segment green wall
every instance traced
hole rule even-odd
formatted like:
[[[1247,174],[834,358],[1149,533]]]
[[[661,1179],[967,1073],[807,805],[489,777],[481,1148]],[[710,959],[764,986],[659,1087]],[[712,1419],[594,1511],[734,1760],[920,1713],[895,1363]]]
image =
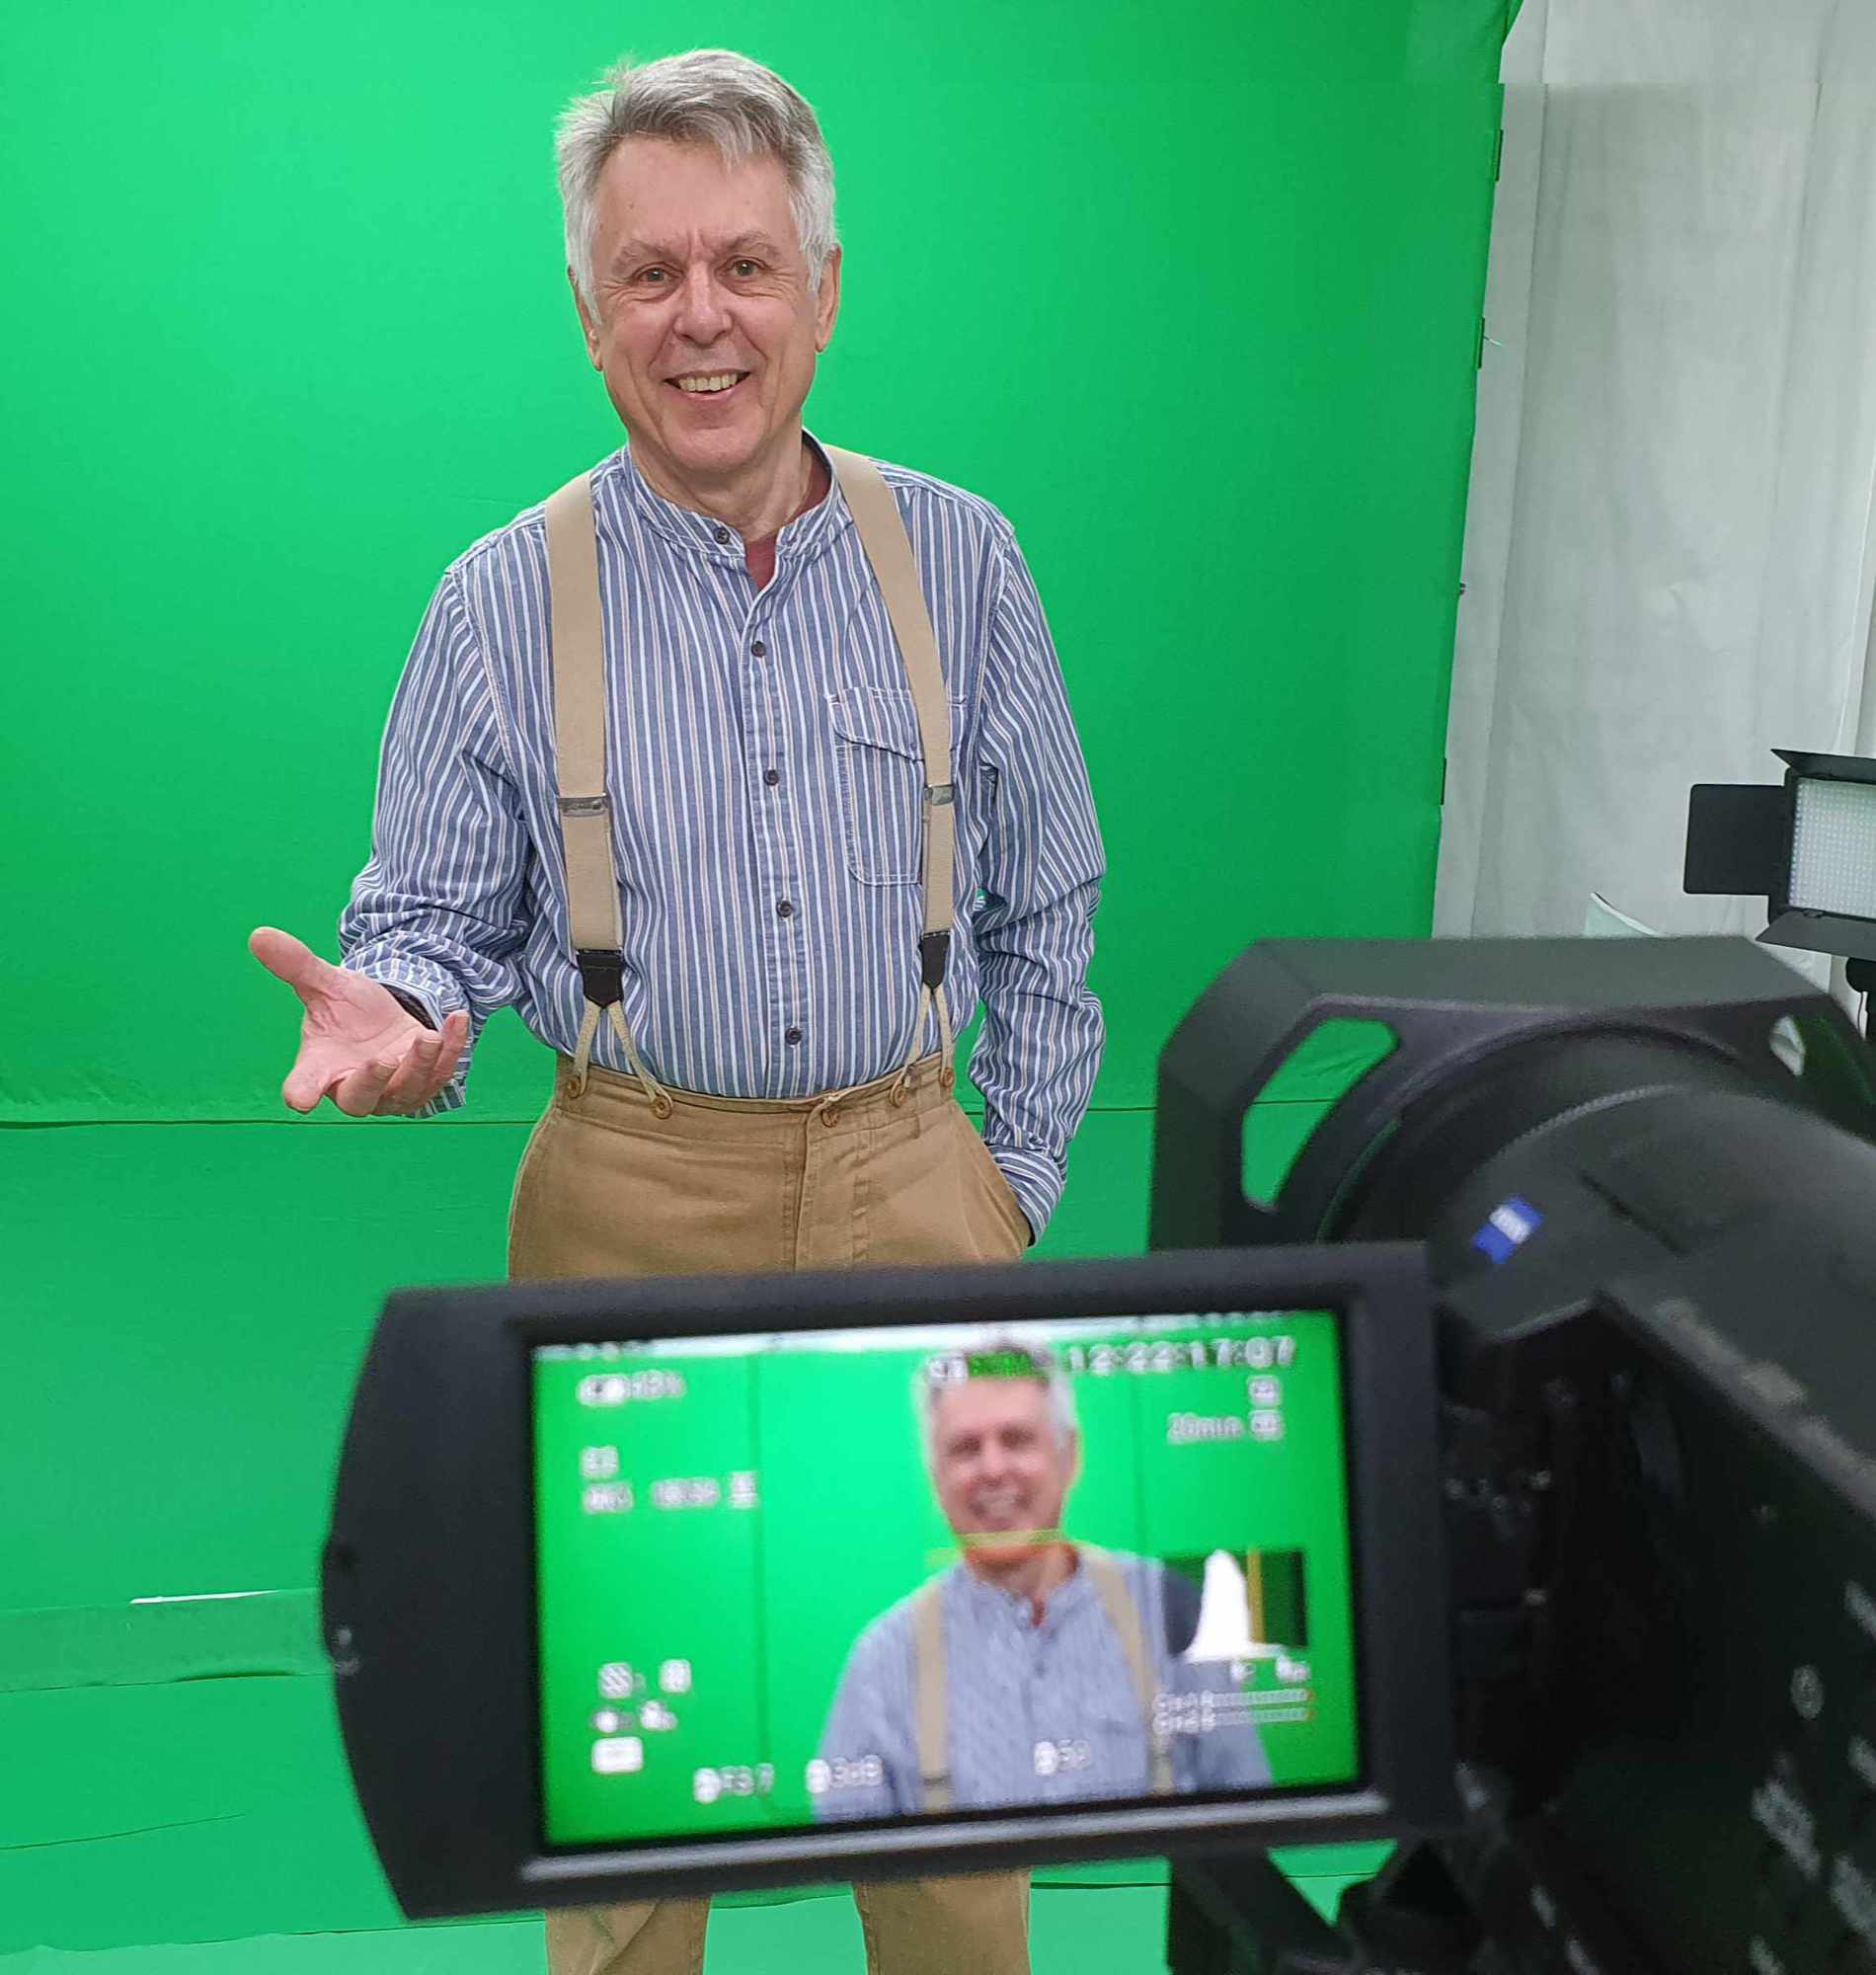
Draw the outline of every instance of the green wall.
[[[1444,723],[1497,119],[1502,0],[1165,0],[1155,6],[744,0],[519,9],[415,0],[124,4],[0,18],[4,412],[6,944],[0,967],[0,1202],[9,1255],[0,1448],[0,1952],[388,1926],[393,1918],[345,1794],[305,1604],[339,1418],[378,1298],[394,1283],[496,1275],[512,1159],[544,1089],[541,1053],[505,1017],[486,1038],[467,1114],[429,1126],[287,1121],[277,1106],[293,1012],[242,944],[267,919],[324,944],[365,842],[378,729],[419,612],[446,561],[619,438],[562,286],[549,144],[552,113],[613,56],[727,43],[775,63],[821,110],[838,169],[847,303],[808,414],[818,432],[976,488],[1013,517],[1052,612],[1111,853],[1096,971],[1112,1044],[1049,1252],[1138,1247],[1155,1050],[1217,967],[1258,934],[1422,934],[1430,921]],[[133,1597],[257,1590],[171,1636]]]

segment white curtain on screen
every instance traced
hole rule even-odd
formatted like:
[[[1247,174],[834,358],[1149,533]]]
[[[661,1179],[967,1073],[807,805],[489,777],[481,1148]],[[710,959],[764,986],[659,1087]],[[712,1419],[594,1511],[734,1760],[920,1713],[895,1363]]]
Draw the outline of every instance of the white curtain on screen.
[[[1436,929],[1446,934],[1580,933],[1594,896],[1658,931],[1759,930],[1763,903],[1683,897],[1681,877],[1689,783],[1777,780],[1772,746],[1876,753],[1876,685],[1871,680],[1876,497],[1876,3],[1853,0],[1528,0],[1506,47],[1506,141],[1494,229],[1455,664]]]

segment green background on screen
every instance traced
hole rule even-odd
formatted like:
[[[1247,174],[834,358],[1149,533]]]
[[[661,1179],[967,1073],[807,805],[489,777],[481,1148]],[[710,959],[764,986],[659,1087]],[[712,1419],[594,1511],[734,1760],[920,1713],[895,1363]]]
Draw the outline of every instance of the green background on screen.
[[[544,1796],[549,1838],[565,1844],[807,1824],[813,1813],[805,1782],[847,1653],[866,1625],[952,1560],[956,1544],[933,1497],[919,1442],[911,1392],[932,1349],[889,1348],[663,1356],[653,1347],[614,1360],[537,1359],[534,1385]],[[1280,1373],[1283,1439],[1168,1442],[1172,1414],[1246,1418],[1246,1371],[1240,1364],[1073,1375],[1084,1461],[1062,1520],[1069,1539],[1162,1559],[1257,1548],[1303,1551],[1313,1718],[1262,1731],[1276,1783],[1346,1780],[1354,1774],[1356,1719],[1340,1377],[1334,1319],[1316,1311],[1133,1330],[1090,1324],[1074,1341],[1138,1343],[1147,1354],[1193,1340],[1292,1338],[1295,1355]],[[621,1709],[661,1700],[659,1667],[672,1657],[690,1662],[692,1691],[664,1699],[679,1726],[641,1734],[645,1767],[630,1776],[595,1776],[591,1764],[600,1668],[624,1662],[643,1684]],[[676,1373],[684,1392],[606,1408],[579,1403],[580,1382],[597,1371]],[[614,1445],[634,1505],[624,1513],[584,1514],[583,1449]],[[694,1800],[695,1771],[774,1766],[771,1792]],[[713,1507],[659,1508],[654,1481],[708,1478],[722,1491]],[[732,1506],[730,1475],[754,1473],[757,1506]]]
[[[1500,98],[1501,0],[1166,0],[1148,5],[560,0],[101,3],[0,10],[4,290],[7,841],[0,1173],[9,1241],[7,1375],[0,1459],[0,1975],[12,1956],[279,1935],[351,1939],[388,1968],[396,1917],[349,1792],[310,1600],[335,1453],[358,1357],[390,1288],[500,1276],[508,1190],[547,1066],[508,1016],[490,1026],[459,1117],[426,1126],[288,1121],[277,1105],[295,1014],[244,952],[253,923],[281,922],[322,947],[362,857],[383,712],[425,601],[448,560],[619,438],[565,295],[547,133],[556,108],[615,57],[729,44],[774,63],[817,104],[836,157],[848,299],[808,413],[817,432],[971,486],[1011,515],[1048,604],[1100,805],[1111,863],[1095,974],[1111,1022],[1109,1057],[1044,1254],[1131,1253],[1143,1244],[1153,1059],[1170,1025],[1228,958],[1259,935],[1423,935],[1430,921],[1444,728]],[[134,1597],[260,1592],[201,1608],[132,1607]]]

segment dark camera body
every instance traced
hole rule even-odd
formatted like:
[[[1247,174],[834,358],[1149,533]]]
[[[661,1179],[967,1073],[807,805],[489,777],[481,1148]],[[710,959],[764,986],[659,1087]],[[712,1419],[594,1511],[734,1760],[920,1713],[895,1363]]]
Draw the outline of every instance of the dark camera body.
[[[1461,1833],[1407,1857],[1347,1918],[1368,1954],[1411,1952],[1426,1969],[1845,1970],[1876,1967],[1876,1128],[1865,1049],[1834,1005],[1770,957],[1740,943],[1633,941],[1255,947],[1201,1001],[1162,1059],[1154,1242],[1425,1239],[1438,1290],[1443,1493],[1451,1564],[1456,1735],[1468,1817]],[[1329,1112],[1268,1206],[1216,1181],[1262,1080],[1319,1022],[1354,1014],[1388,1024],[1399,1044]],[[1219,1870],[1186,1874],[1186,1898],[1227,1932],[1269,1931]],[[1299,1921],[1287,1969],[1351,1966]]]
[[[1438,1508],[1435,1370],[1424,1269],[1417,1248],[1376,1247],[1249,1255],[1239,1251],[1094,1262],[556,1284],[399,1293],[385,1309],[354,1398],[325,1557],[323,1605],[342,1726],[362,1808],[399,1903],[415,1917],[855,1877],[986,1869],[1042,1860],[1372,1838],[1450,1821],[1453,1805],[1445,1574]],[[896,1819],[560,1844],[546,1841],[540,1753],[542,1684],[528,1366],[535,1351],[618,1338],[703,1339],[876,1327],[884,1334],[965,1310],[989,1329],[1158,1310],[1284,1309],[1335,1310],[1342,1351],[1361,1758],[1357,1772],[1335,1781],[1033,1808],[1021,1803]],[[836,1541],[814,1558],[818,1572],[842,1567]],[[665,1584],[640,1587],[647,1610],[668,1596]]]

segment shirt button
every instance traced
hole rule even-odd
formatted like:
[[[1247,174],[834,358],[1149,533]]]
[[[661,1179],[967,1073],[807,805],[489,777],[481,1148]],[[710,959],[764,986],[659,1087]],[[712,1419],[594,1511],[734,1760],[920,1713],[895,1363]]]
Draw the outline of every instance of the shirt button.
[[[784,899],[778,902],[776,908],[779,916],[785,919],[793,916],[795,908],[791,901]]]
[[[803,1032],[799,1027],[791,1026],[785,1032],[784,1042],[791,1046],[799,1045],[803,1038]]]
[[[718,527],[715,532],[715,540],[720,544],[728,544],[731,539],[730,531],[724,527]]]
[[[761,640],[754,641],[750,648],[751,655],[759,659],[765,657],[767,648]]]
[[[780,778],[779,771],[773,767],[769,767],[764,772],[763,778],[766,785],[772,787],[778,785]]]

